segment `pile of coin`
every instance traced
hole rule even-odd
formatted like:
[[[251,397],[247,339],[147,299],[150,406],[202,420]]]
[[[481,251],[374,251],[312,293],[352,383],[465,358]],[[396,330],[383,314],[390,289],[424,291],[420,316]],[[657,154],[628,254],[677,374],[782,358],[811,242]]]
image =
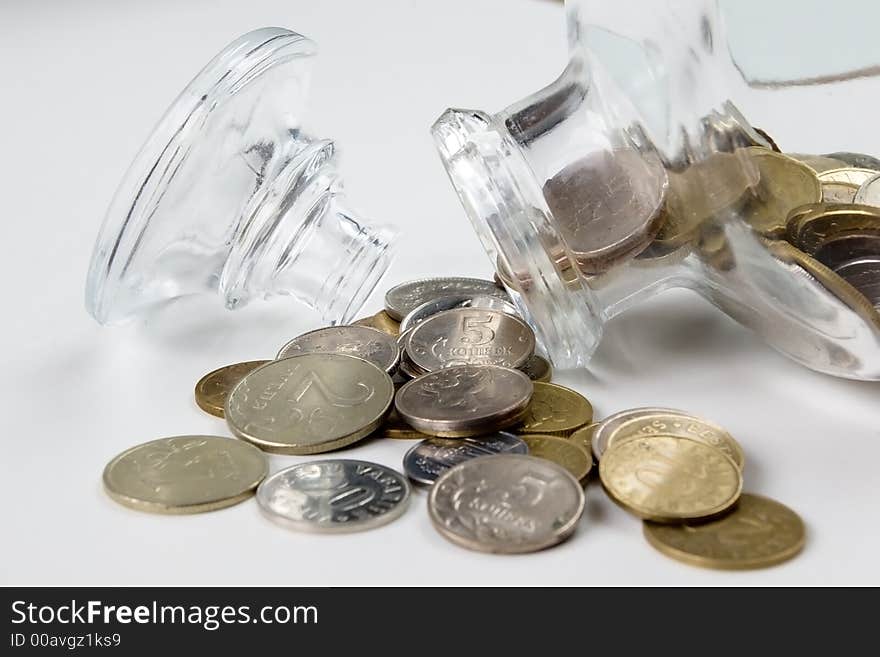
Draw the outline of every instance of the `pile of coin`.
[[[803,525],[785,507],[756,496],[741,496],[743,452],[729,433],[703,420],[669,409],[635,409],[593,424],[593,405],[578,392],[550,382],[553,367],[536,350],[535,336],[500,286],[480,279],[440,278],[403,283],[386,293],[386,309],[349,325],[321,328],[289,340],[272,359],[233,364],[208,373],[195,384],[196,403],[206,412],[224,418],[235,439],[215,436],[175,436],[136,446],[113,459],[104,471],[104,486],[114,500],[140,510],[167,513],[205,512],[240,502],[255,493],[259,508],[270,520],[299,531],[342,532],[375,528],[399,517],[407,508],[413,486],[429,490],[427,504],[433,526],[452,543],[484,552],[517,553],[545,549],[572,536],[583,513],[587,482],[596,460],[604,490],[620,505],[645,520],[645,536],[662,551],[684,561],[725,568],[769,565],[795,553],[803,541]],[[301,463],[269,475],[266,453],[312,455],[341,449],[367,438],[419,440],[402,455],[403,474],[380,464],[346,459],[323,459]]]

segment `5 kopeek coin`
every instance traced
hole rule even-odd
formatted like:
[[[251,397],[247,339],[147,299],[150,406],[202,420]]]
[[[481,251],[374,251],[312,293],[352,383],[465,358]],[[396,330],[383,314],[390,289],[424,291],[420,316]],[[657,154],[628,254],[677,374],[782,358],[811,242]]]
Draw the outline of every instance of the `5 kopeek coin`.
[[[247,375],[228,396],[226,407],[226,420],[233,433],[266,451],[283,454],[315,454],[340,448],[353,443],[374,431],[382,422],[389,410],[394,396],[394,386],[390,376],[376,365],[360,358],[339,354],[305,354],[271,362]]]
[[[110,461],[103,472],[103,485],[109,496],[120,504],[141,511],[168,514],[186,514],[216,510],[233,505],[250,497],[267,473],[268,465],[265,453],[247,443],[226,437],[193,435],[167,437],[138,445],[123,452]]]

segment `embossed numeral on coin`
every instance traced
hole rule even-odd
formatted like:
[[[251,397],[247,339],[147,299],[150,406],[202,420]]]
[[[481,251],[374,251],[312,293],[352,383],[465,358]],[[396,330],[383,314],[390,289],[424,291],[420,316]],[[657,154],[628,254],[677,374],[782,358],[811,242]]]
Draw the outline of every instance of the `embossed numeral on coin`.
[[[462,319],[462,334],[459,341],[472,345],[483,345],[492,342],[495,338],[495,332],[490,326],[494,316],[465,315]]]
[[[354,406],[366,402],[373,394],[373,389],[368,385],[359,381],[355,385],[363,392],[355,396],[347,397],[333,391],[316,371],[311,370],[299,381],[290,401],[299,402],[313,386],[318,392],[330,405],[348,407]]]

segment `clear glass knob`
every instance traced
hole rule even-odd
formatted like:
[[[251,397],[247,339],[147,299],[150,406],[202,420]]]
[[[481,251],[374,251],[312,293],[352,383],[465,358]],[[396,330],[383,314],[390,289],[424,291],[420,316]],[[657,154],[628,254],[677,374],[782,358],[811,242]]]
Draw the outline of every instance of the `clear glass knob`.
[[[114,323],[171,299],[196,293],[219,293],[230,310],[258,297],[290,295],[317,311],[328,324],[345,323],[356,313],[389,267],[395,231],[390,227],[370,225],[348,208],[337,168],[334,141],[312,137],[301,127],[310,67],[317,48],[311,40],[284,28],[264,28],[245,34],[224,48],[188,85],[164,115],[126,173],[110,205],[94,249],[86,286],[86,307],[99,323]]]

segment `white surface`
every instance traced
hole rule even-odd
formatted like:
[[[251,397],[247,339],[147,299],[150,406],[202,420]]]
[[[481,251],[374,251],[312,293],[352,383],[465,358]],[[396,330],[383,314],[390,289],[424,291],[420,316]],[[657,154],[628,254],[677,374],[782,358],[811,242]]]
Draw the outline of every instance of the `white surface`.
[[[688,409],[724,425],[742,442],[747,454],[746,489],[775,497],[801,513],[810,531],[804,555],[779,568],[749,573],[721,573],[689,567],[663,557],[643,541],[640,523],[609,502],[598,485],[589,485],[587,511],[575,538],[558,548],[522,557],[487,556],[454,547],[432,529],[421,493],[403,518],[380,530],[345,536],[314,536],[286,531],[265,521],[252,501],[219,512],[187,517],[154,516],[130,511],[111,502],[101,491],[100,475],[106,461],[132,444],[167,435],[201,433],[229,435],[223,422],[201,413],[192,400],[192,386],[203,373],[227,362],[272,356],[285,340],[317,324],[288,302],[260,303],[232,314],[222,310],[217,298],[182,302],[149,319],[121,329],[100,329],[83,311],[82,290],[92,242],[112,193],[130,159],[165,106],[210,56],[238,34],[262,25],[288,26],[315,39],[323,49],[314,77],[311,117],[316,130],[340,139],[351,200],[367,215],[397,223],[405,232],[399,259],[382,288],[398,281],[433,274],[490,275],[489,265],[446,178],[429,138],[428,125],[449,105],[497,110],[550,81],[565,63],[563,11],[556,3],[524,0],[415,2],[106,2],[6,2],[0,10],[0,65],[4,87],[0,111],[4,236],[3,363],[2,549],[0,584],[623,584],[880,583],[877,466],[880,461],[880,384],[843,381],[812,373],[774,353],[745,330],[690,294],[668,294],[614,322],[590,371],[558,377],[591,397],[599,416],[637,405],[665,405]],[[398,467],[409,441],[374,440],[343,453]],[[273,471],[303,458],[271,457]],[[374,295],[366,311],[379,309],[382,295]]]

